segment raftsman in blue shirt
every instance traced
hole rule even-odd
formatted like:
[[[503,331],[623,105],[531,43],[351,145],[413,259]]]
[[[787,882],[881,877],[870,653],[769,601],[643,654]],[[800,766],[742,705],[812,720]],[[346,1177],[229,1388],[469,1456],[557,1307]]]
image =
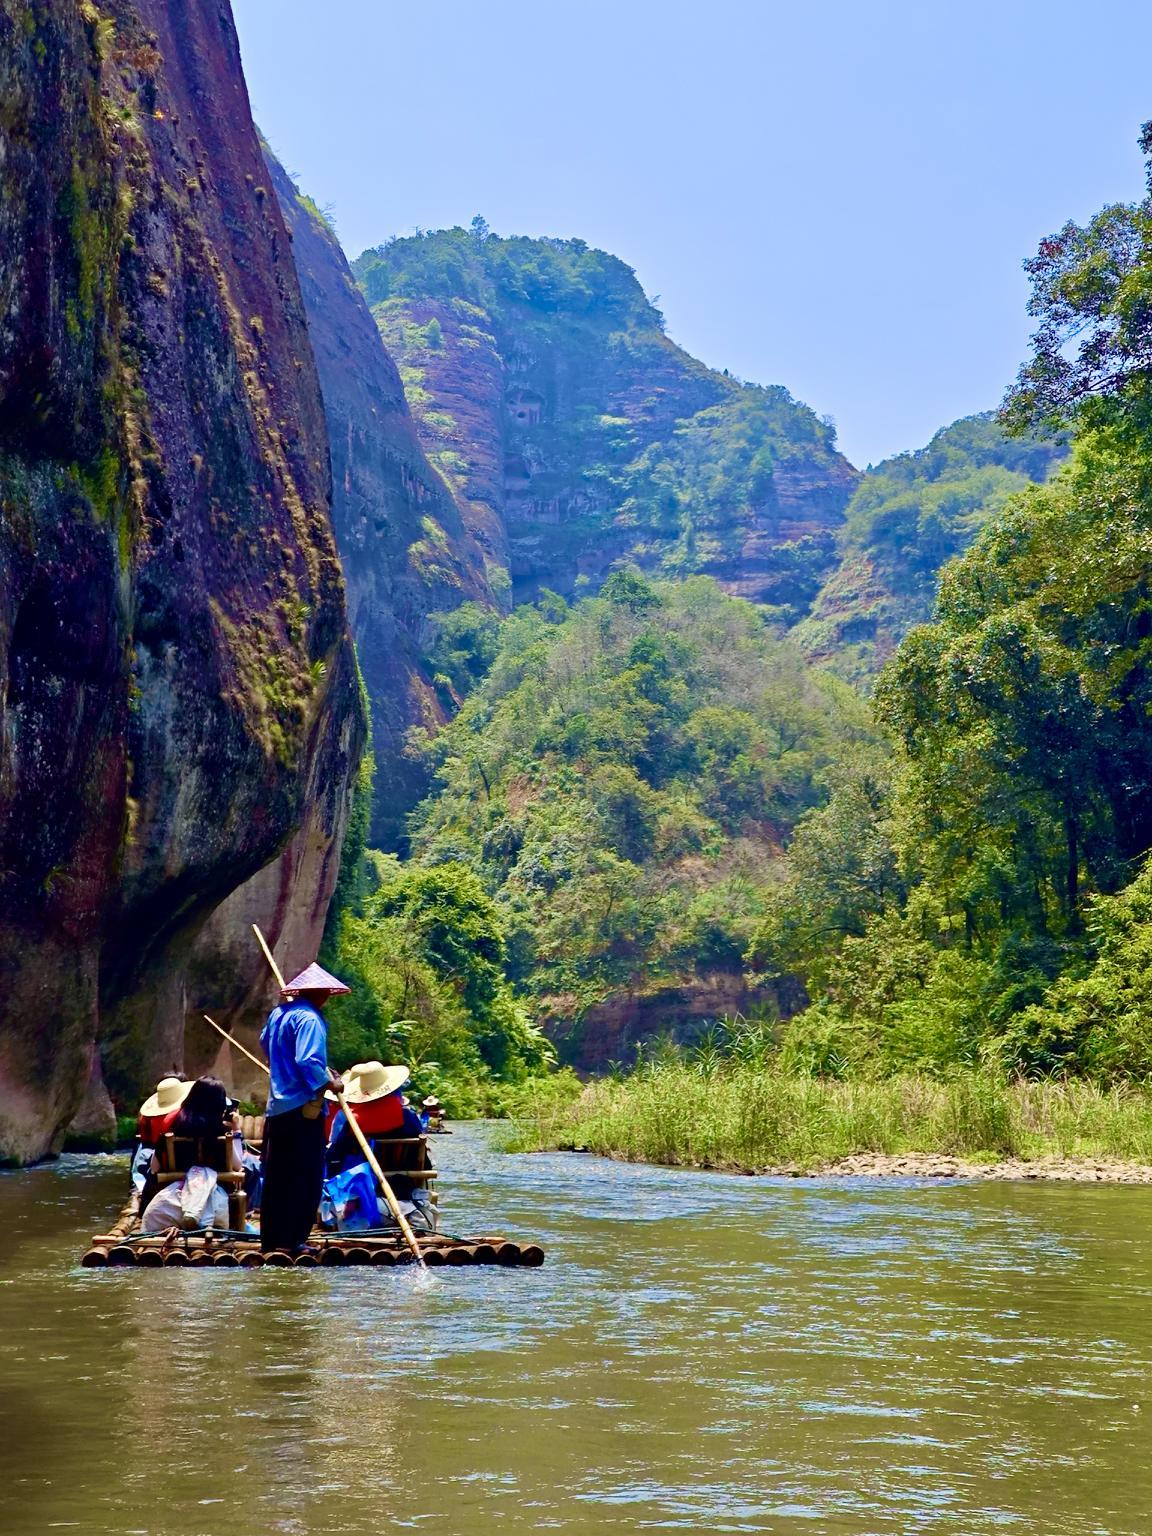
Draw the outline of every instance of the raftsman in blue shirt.
[[[318,1009],[300,999],[279,1005],[269,1016],[259,1040],[269,1063],[271,1084],[266,1113],[273,1116],[298,1108],[316,1096],[329,1083],[326,1022]]]

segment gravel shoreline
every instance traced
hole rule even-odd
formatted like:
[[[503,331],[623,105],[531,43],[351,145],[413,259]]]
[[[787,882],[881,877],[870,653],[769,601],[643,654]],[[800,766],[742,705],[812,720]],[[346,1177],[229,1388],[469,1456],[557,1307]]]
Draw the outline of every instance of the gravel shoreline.
[[[861,1153],[826,1164],[807,1166],[788,1164],[757,1167],[696,1163],[652,1164],[751,1177],[785,1177],[799,1179],[850,1178],[887,1179],[908,1178],[927,1179],[963,1179],[1028,1182],[1043,1181],[1127,1184],[1152,1184],[1152,1165],[1104,1158],[1069,1158],[1045,1154],[1034,1159],[1012,1158],[987,1163],[941,1154],[906,1153],[902,1154]],[[590,1153],[593,1149],[577,1144],[566,1144],[549,1150]],[[623,1162],[644,1162],[620,1153],[592,1153]]]
[[[755,1172],[795,1177],[934,1178],[955,1178],[1012,1181],[1100,1182],[1130,1184],[1152,1184],[1152,1166],[1120,1161],[1043,1156],[1033,1160],[1013,1158],[989,1164],[973,1162],[960,1157],[920,1154],[891,1155],[863,1153],[821,1167],[805,1168],[791,1167],[767,1168]]]

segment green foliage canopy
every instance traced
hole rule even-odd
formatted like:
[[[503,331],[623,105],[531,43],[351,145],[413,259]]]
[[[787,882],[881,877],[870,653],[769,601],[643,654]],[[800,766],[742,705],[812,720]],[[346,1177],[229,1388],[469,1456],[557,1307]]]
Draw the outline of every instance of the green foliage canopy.
[[[519,610],[503,624],[493,668],[452,723],[427,743],[439,786],[414,818],[415,857],[432,869],[447,859],[474,868],[495,899],[508,936],[510,974],[526,993],[569,1019],[612,993],[639,991],[710,968],[737,970],[774,873],[780,847],[798,816],[822,798],[825,770],[843,742],[868,736],[862,707],[840,684],[813,675],[751,605],[724,596],[708,578],[653,583],[627,568],[613,573],[599,595],[568,608],[553,597],[539,607]]]

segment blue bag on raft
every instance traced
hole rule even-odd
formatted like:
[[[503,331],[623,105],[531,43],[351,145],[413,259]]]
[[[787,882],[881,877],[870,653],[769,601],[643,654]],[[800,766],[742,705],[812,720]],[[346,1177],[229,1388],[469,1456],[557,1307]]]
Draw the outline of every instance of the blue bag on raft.
[[[366,1162],[360,1162],[327,1177],[324,1182],[320,1210],[321,1227],[327,1230],[353,1231],[379,1226],[379,1209],[374,1179]]]

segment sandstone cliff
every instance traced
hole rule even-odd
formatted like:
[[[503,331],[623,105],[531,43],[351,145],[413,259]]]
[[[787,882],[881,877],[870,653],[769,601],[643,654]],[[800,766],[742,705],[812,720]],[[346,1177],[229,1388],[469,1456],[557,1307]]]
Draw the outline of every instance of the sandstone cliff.
[[[444,708],[433,687],[427,660],[432,615],[471,600],[495,607],[489,572],[502,570],[503,553],[480,547],[449,488],[424,455],[399,377],[336,238],[322,215],[268,152],[269,173],[291,235],[328,424],[333,470],[333,523],[347,579],[349,613],[371,711],[372,736],[377,768],[371,838],[377,846],[393,847],[404,840],[404,818],[426,787],[422,769],[403,754],[404,738],[412,724],[442,721]]]
[[[834,560],[834,536],[859,476],[835,448],[833,430],[781,388],[751,387],[704,367],[665,336],[661,317],[624,263],[579,241],[498,239],[479,226],[396,240],[364,255],[353,265],[389,350],[397,360],[422,442],[459,497],[467,525],[492,565],[508,567],[514,600],[530,600],[545,586],[567,595],[586,583],[595,586],[622,560],[662,574],[710,573],[729,591],[779,608],[788,621],[802,615]]]
[[[90,1079],[100,1100],[96,1047],[112,1094],[126,1105],[182,1053],[185,1012],[208,998],[228,1004],[257,989],[260,968],[236,949],[239,919],[259,915],[272,927],[308,886],[300,948],[315,943],[333,879],[350,778],[360,754],[363,724],[329,508],[328,453],[319,391],[286,230],[259,151],[226,0],[0,0],[0,970],[0,1154],[26,1160],[56,1146]]]

